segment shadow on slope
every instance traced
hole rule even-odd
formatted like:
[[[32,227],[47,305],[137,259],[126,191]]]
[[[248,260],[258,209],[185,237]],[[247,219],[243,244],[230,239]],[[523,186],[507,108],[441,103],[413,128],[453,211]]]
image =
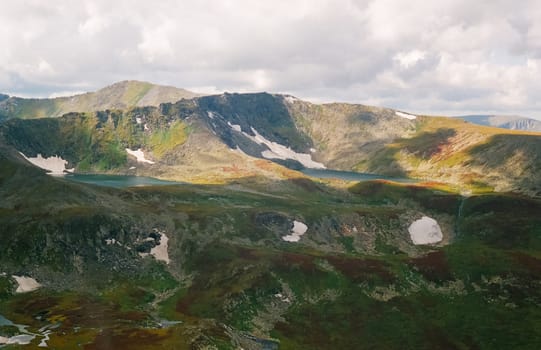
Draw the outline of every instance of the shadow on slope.
[[[366,162],[366,166],[370,172],[379,173],[392,176],[403,177],[407,177],[409,172],[407,169],[404,169],[399,160],[400,153],[407,152],[408,155],[412,155],[420,160],[429,160],[438,155],[444,147],[451,143],[450,139],[456,135],[456,130],[448,128],[440,128],[433,132],[424,132],[413,137],[398,139],[394,143],[386,145],[381,151],[377,152],[374,157]]]
[[[528,189],[533,194],[541,197],[541,135],[527,135],[505,134],[503,135],[493,135],[486,143],[473,147],[468,153],[472,158],[471,164],[486,169],[487,174],[499,182],[511,184],[512,187]]]

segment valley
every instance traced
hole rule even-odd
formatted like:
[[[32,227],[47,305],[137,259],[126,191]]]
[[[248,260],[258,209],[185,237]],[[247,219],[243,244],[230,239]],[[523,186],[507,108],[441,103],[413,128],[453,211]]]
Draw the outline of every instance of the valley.
[[[538,349],[541,337],[541,133],[497,129],[442,117],[420,116],[385,108],[348,104],[313,104],[284,94],[225,94],[210,96],[194,96],[153,105],[108,106],[97,111],[83,104],[63,115],[36,113],[29,106],[23,119],[18,112],[6,116],[0,126],[0,348],[103,349],[412,349]],[[22,292],[20,277],[26,277],[31,290]]]

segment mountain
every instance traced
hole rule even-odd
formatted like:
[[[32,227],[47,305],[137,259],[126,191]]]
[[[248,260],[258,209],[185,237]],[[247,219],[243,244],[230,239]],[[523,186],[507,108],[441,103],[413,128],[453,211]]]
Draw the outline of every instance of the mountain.
[[[391,109],[349,104],[314,104],[283,94],[229,94],[202,96],[149,106],[93,111],[74,111],[55,118],[11,118],[0,125],[0,346],[63,349],[400,349],[537,349],[541,343],[541,200],[540,196],[541,134],[482,126],[455,119],[413,115]],[[180,181],[173,184],[115,187],[73,181],[78,175],[56,176],[69,169],[79,175],[142,175]],[[305,168],[351,170],[418,178],[401,184],[390,180],[355,181],[311,178],[298,171]]]
[[[403,348],[404,344],[417,348],[460,348],[501,349],[516,348],[517,340],[527,348],[541,339],[537,325],[541,318],[540,267],[541,201],[505,193],[467,197],[427,186],[394,184],[380,181],[351,184],[339,189],[301,177],[264,183],[237,180],[235,184],[135,187],[118,189],[82,184],[47,175],[3,149],[0,153],[0,237],[3,251],[0,255],[0,313],[5,319],[24,326],[32,349],[43,341],[52,349],[73,349],[84,343],[83,349],[207,349],[254,349]],[[442,242],[425,246],[413,243],[409,232],[412,223],[425,217],[435,220],[442,235]],[[0,337],[13,341],[25,333],[2,318]],[[38,282],[39,289],[22,293],[23,277]],[[289,240],[295,227],[305,230],[298,241]]]
[[[517,116],[488,115],[487,115],[469,115],[465,116],[456,117],[464,120],[474,124],[482,125],[514,130],[521,130],[528,131],[541,132],[541,121],[529,118]]]
[[[192,98],[199,95],[186,90],[169,86],[162,86],[140,81],[122,81],[93,92],[68,97],[48,98],[41,99],[12,97],[6,98],[6,94],[0,96],[0,119],[21,118],[26,119],[50,117],[57,117],[70,112],[88,112],[112,109],[127,109],[136,106],[157,106],[161,103],[177,101],[184,98]]]
[[[56,119],[10,120],[0,125],[0,138],[27,157],[60,155],[78,172],[102,172],[143,175],[183,181],[207,182],[211,179],[223,179],[261,174],[271,161],[294,170],[305,168],[322,168],[373,173],[447,183],[467,191],[514,191],[536,196],[540,194],[541,152],[541,135],[474,125],[457,119],[409,115],[389,109],[347,104],[313,104],[287,96],[260,93],[256,94],[222,94],[163,104],[158,107],[138,107],[125,111],[120,110],[89,113],[72,113]],[[135,160],[126,150],[133,152],[140,149],[152,163]]]

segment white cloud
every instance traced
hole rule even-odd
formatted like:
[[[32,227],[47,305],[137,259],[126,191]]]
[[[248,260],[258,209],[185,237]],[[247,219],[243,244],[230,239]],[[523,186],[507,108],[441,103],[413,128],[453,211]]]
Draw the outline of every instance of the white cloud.
[[[394,59],[399,62],[400,65],[404,68],[409,68],[415,65],[420,61],[424,60],[426,55],[426,51],[416,50],[410,50],[412,51],[404,52],[400,52],[395,55],[393,59]]]
[[[541,87],[537,85],[540,79],[541,39],[541,2],[534,0],[523,0],[519,6],[512,0],[487,1],[450,0],[433,2],[422,0],[293,0],[285,1],[215,0],[185,1],[165,0],[158,2],[138,0],[54,1],[8,0],[2,3],[0,47],[0,90],[15,94],[47,96],[60,91],[93,90],[121,79],[138,79],[183,87],[212,87],[212,91],[268,91],[290,93],[300,97],[323,101],[369,102],[418,113],[491,112],[540,116]]]

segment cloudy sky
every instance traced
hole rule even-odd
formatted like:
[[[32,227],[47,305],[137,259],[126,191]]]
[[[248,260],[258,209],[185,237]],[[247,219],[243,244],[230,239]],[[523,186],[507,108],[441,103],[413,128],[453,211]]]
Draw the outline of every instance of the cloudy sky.
[[[120,80],[135,79],[183,87],[202,92],[241,91],[263,91],[287,93],[316,102],[343,101],[391,107],[417,113],[440,114],[489,113],[524,115],[541,119],[541,0],[442,0],[438,1],[416,0],[275,0],[271,1],[237,0],[114,0],[77,1],[65,0],[3,0],[0,15],[0,91],[15,95],[44,97],[93,90]]]

